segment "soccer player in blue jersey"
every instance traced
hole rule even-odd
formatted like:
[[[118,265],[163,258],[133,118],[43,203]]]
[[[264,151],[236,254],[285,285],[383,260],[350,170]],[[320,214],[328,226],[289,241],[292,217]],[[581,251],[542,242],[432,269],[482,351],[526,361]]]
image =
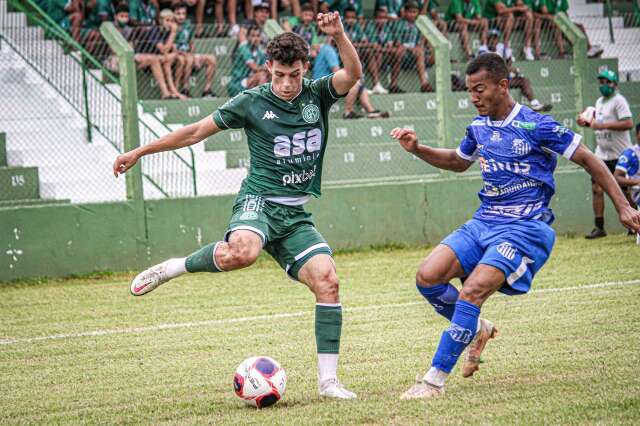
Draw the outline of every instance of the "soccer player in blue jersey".
[[[553,174],[559,154],[582,166],[606,192],[612,200],[623,226],[640,232],[640,213],[632,208],[605,164],[580,143],[581,136],[558,123],[551,116],[539,114],[513,100],[510,94],[507,65],[499,55],[488,53],[477,57],[466,68],[466,82],[472,101],[479,113],[469,127],[458,149],[440,149],[418,144],[416,132],[406,129],[394,129],[391,133],[407,151],[436,167],[462,173],[478,160],[482,172],[483,187],[479,194],[481,205],[471,220],[442,241],[421,264],[416,276],[418,290],[438,313],[451,321],[450,326],[444,331],[428,372],[402,395],[402,399],[429,398],[443,393],[446,380],[463,351],[469,346],[462,370],[463,377],[469,377],[478,369],[480,356],[489,339],[495,335],[497,329],[490,321],[480,318],[480,308],[496,290],[511,296],[529,292],[533,277],[549,258],[556,236],[550,225],[554,219],[549,203],[555,191]],[[448,282],[455,277],[465,278],[460,292]]]

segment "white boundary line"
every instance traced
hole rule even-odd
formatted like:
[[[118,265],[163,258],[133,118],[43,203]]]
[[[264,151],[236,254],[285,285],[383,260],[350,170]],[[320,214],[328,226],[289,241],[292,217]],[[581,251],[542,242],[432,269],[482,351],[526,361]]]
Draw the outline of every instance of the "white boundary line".
[[[152,326],[104,330],[99,330],[77,333],[47,335],[27,338],[7,339],[0,339],[0,346],[5,345],[10,345],[22,343],[33,343],[42,341],[86,337],[94,337],[107,336],[121,334],[137,334],[154,331],[208,326],[226,324],[232,324],[264,320],[299,317],[313,314],[312,310],[295,312],[275,314],[269,314],[254,316],[214,320],[209,320],[192,322],[161,324]],[[579,286],[533,290],[529,294],[568,292],[583,290],[595,289],[619,286],[627,286],[640,284],[640,279],[635,280],[606,282]],[[355,307],[345,309],[346,312],[368,311],[372,310],[403,307],[423,304],[426,302],[420,301],[402,303],[374,305]]]

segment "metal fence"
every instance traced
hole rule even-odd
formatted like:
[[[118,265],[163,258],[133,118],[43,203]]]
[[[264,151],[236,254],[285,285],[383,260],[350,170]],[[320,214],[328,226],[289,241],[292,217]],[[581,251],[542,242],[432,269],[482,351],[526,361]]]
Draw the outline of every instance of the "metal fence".
[[[30,200],[61,200],[75,202],[87,202],[121,200],[126,198],[124,180],[113,179],[111,166],[116,155],[123,150],[122,115],[119,84],[117,78],[30,1],[24,2],[0,0],[0,31],[3,47],[3,66],[8,71],[2,73],[2,96],[11,101],[0,106],[0,131],[5,133],[4,146],[0,147],[6,159],[7,173],[13,176],[17,171],[8,168],[21,166],[30,170],[29,186],[33,189],[27,194]],[[181,153],[163,153],[142,163],[147,198],[155,198],[196,195],[195,178],[195,166],[192,153],[188,150]],[[150,142],[169,129],[163,123],[148,117],[142,117],[140,124],[141,144]],[[10,188],[5,184],[0,189],[7,204],[22,203],[23,195],[16,194],[15,185]]]

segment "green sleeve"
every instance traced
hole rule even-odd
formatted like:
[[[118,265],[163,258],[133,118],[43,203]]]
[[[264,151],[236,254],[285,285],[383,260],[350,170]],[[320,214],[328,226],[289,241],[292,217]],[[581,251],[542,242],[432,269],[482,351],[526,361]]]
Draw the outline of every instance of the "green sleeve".
[[[323,106],[327,109],[332,105],[340,98],[345,96],[347,94],[339,95],[333,85],[332,80],[334,73],[331,74],[315,80],[311,82],[310,87],[312,91],[321,99]]]
[[[251,96],[244,92],[242,92],[229,100],[215,111],[212,115],[215,124],[221,129],[233,129],[244,128],[246,123],[246,118],[248,110],[251,104]]]
[[[458,14],[462,15],[463,13],[462,0],[452,0],[446,12],[445,17],[446,21],[451,21],[455,20]]]
[[[252,54],[250,49],[247,44],[243,44],[239,49],[238,53],[242,60],[242,64],[244,65],[248,62],[255,62],[255,61]]]
[[[482,8],[481,1],[479,0],[472,0],[472,2],[474,5],[475,14],[473,17],[473,19],[480,17],[482,17]]]

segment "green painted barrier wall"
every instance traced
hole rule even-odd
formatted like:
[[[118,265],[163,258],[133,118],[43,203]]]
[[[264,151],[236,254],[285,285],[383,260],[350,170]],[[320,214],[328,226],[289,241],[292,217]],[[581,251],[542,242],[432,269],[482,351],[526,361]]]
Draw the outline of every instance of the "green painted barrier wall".
[[[0,241],[2,257],[0,261],[0,282],[42,276],[60,277],[97,271],[136,270],[173,256],[187,255],[201,245],[221,238],[227,225],[234,196],[149,201],[145,203],[147,240],[136,233],[138,220],[134,203],[75,205],[69,204],[0,209]],[[311,202],[309,206],[317,225],[334,249],[356,248],[387,244],[423,245],[434,244],[470,217],[479,203],[475,194],[481,185],[478,175],[434,182],[326,189],[322,198]],[[584,233],[592,228],[592,220],[589,179],[583,171],[572,169],[557,174],[558,192],[553,205],[557,218],[554,226],[559,233]],[[610,206],[606,216],[609,231],[622,230],[615,222],[615,213]]]

